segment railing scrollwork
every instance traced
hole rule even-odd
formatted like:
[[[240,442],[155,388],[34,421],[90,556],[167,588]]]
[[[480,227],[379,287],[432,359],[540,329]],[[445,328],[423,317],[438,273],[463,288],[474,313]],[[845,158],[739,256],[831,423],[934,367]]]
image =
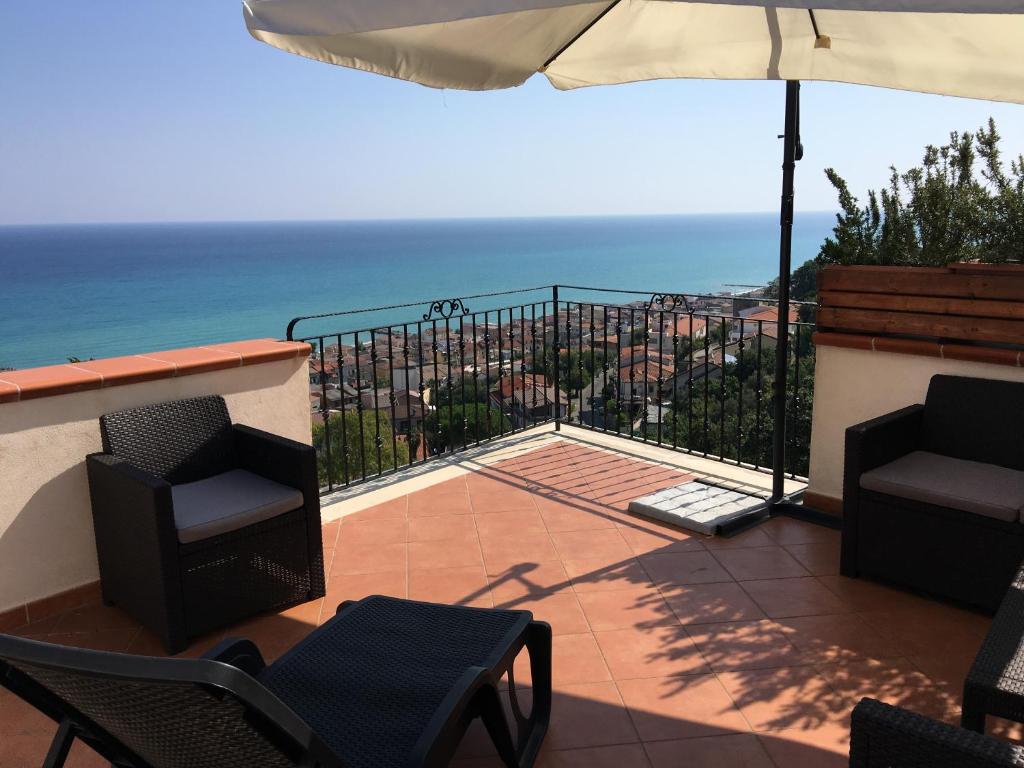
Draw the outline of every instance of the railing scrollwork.
[[[685,295],[681,294],[663,293],[653,294],[647,305],[648,310],[656,309],[660,311],[674,311],[681,307],[686,313],[690,311],[689,303]]]
[[[435,312],[437,318],[448,319],[459,314],[464,315],[468,315],[470,311],[461,299],[456,298],[433,301],[427,313],[422,316],[424,321],[429,321],[435,318]]]

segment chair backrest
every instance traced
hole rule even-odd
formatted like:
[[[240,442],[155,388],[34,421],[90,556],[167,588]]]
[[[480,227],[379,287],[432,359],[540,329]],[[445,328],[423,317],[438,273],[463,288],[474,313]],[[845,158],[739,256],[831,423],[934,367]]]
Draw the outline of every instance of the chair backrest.
[[[0,683],[58,722],[67,719],[77,726],[81,738],[108,760],[152,768],[233,768],[341,765],[304,722],[255,679],[233,666],[211,660],[166,659],[91,651],[0,635]]]
[[[935,374],[931,379],[926,399],[923,422],[922,449],[943,455],[1024,470],[1024,383]]]
[[[100,418],[103,451],[124,458],[139,468],[163,478],[173,485],[200,480],[235,468],[231,423],[225,401],[219,396],[207,396],[163,403],[106,414]]]

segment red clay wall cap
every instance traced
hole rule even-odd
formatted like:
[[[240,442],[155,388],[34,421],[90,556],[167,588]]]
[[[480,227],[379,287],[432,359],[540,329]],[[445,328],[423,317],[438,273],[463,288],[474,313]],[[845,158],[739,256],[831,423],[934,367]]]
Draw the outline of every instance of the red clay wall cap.
[[[298,358],[307,356],[311,347],[306,343],[274,340],[267,338],[208,345],[199,347],[161,351],[129,356],[86,361],[20,370],[0,372],[0,403],[12,402],[122,385],[190,375],[225,369]]]
[[[817,346],[830,346],[870,351],[933,357],[1020,367],[1024,366],[1024,352],[1011,349],[953,344],[943,344],[933,341],[887,337],[874,337],[869,335],[822,332],[815,332],[812,336],[813,343]]]

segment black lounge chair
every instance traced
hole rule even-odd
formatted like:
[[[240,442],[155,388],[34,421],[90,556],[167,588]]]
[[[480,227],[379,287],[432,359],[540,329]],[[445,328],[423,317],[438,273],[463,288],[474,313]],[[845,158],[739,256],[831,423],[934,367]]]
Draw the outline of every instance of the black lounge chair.
[[[998,740],[865,697],[854,709],[851,720],[850,768],[1021,768],[1024,764],[1024,747]]]
[[[160,637],[169,654],[183,650],[191,639],[253,614],[322,597],[325,593],[320,507],[315,453],[312,447],[243,425],[231,423],[225,401],[217,395],[152,405],[105,415],[100,420],[103,453],[89,455],[86,460],[103,600],[121,608]]]
[[[449,606],[375,596],[339,606],[338,614],[267,667],[255,645],[246,640],[227,639],[199,659],[164,659],[84,650],[0,635],[0,683],[59,723],[44,768],[61,767],[75,738],[83,741],[115,766],[137,768],[276,768],[284,766],[378,768],[448,765],[471,720],[480,716],[506,767],[532,767],[547,729],[551,702],[551,629],[528,612]],[[521,714],[511,664],[525,646],[530,656],[533,693],[530,717]],[[498,690],[500,677],[507,672],[516,739],[512,734]]]

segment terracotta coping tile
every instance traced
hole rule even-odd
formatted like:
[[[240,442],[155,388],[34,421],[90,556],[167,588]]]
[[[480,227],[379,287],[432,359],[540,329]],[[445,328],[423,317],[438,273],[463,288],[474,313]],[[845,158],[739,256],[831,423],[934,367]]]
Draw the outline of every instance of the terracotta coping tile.
[[[240,355],[244,365],[284,360],[308,355],[310,348],[309,344],[298,342],[281,342],[270,339],[260,339],[205,346],[205,349],[234,353]]]
[[[0,379],[0,403],[10,402],[14,402],[20,399],[20,388],[17,384]]]
[[[0,403],[4,403],[187,375],[257,364],[306,357],[310,346],[299,342],[281,342],[270,339],[259,339],[199,347],[161,351],[137,355],[10,371],[0,373]]]
[[[868,335],[825,332],[815,332],[812,337],[813,343],[818,346],[826,346],[922,356],[937,357],[966,361],[988,363],[1019,367],[1024,365],[1024,352],[1012,349],[956,344],[940,344],[934,341],[888,337],[877,337]]]
[[[98,374],[79,368],[71,364],[58,365],[4,372],[2,378],[4,382],[17,385],[20,391],[18,399],[23,400],[100,388],[102,384],[102,377]]]
[[[153,352],[138,356],[149,360],[166,363],[175,366],[175,376],[189,375],[239,367],[243,364],[239,353],[221,351],[200,347]]]
[[[1018,366],[1022,364],[1022,355],[1021,351],[1002,348],[975,347],[966,345],[948,344],[942,346],[942,354],[943,358],[980,362],[985,362],[1004,365]]]
[[[102,377],[102,386],[106,387],[168,378],[176,374],[176,366],[171,363],[143,357],[136,356],[85,361],[75,364],[76,368],[98,374]]]
[[[938,357],[942,356],[940,345],[936,342],[911,339],[876,337],[874,341],[875,351],[914,355],[919,356]]]

